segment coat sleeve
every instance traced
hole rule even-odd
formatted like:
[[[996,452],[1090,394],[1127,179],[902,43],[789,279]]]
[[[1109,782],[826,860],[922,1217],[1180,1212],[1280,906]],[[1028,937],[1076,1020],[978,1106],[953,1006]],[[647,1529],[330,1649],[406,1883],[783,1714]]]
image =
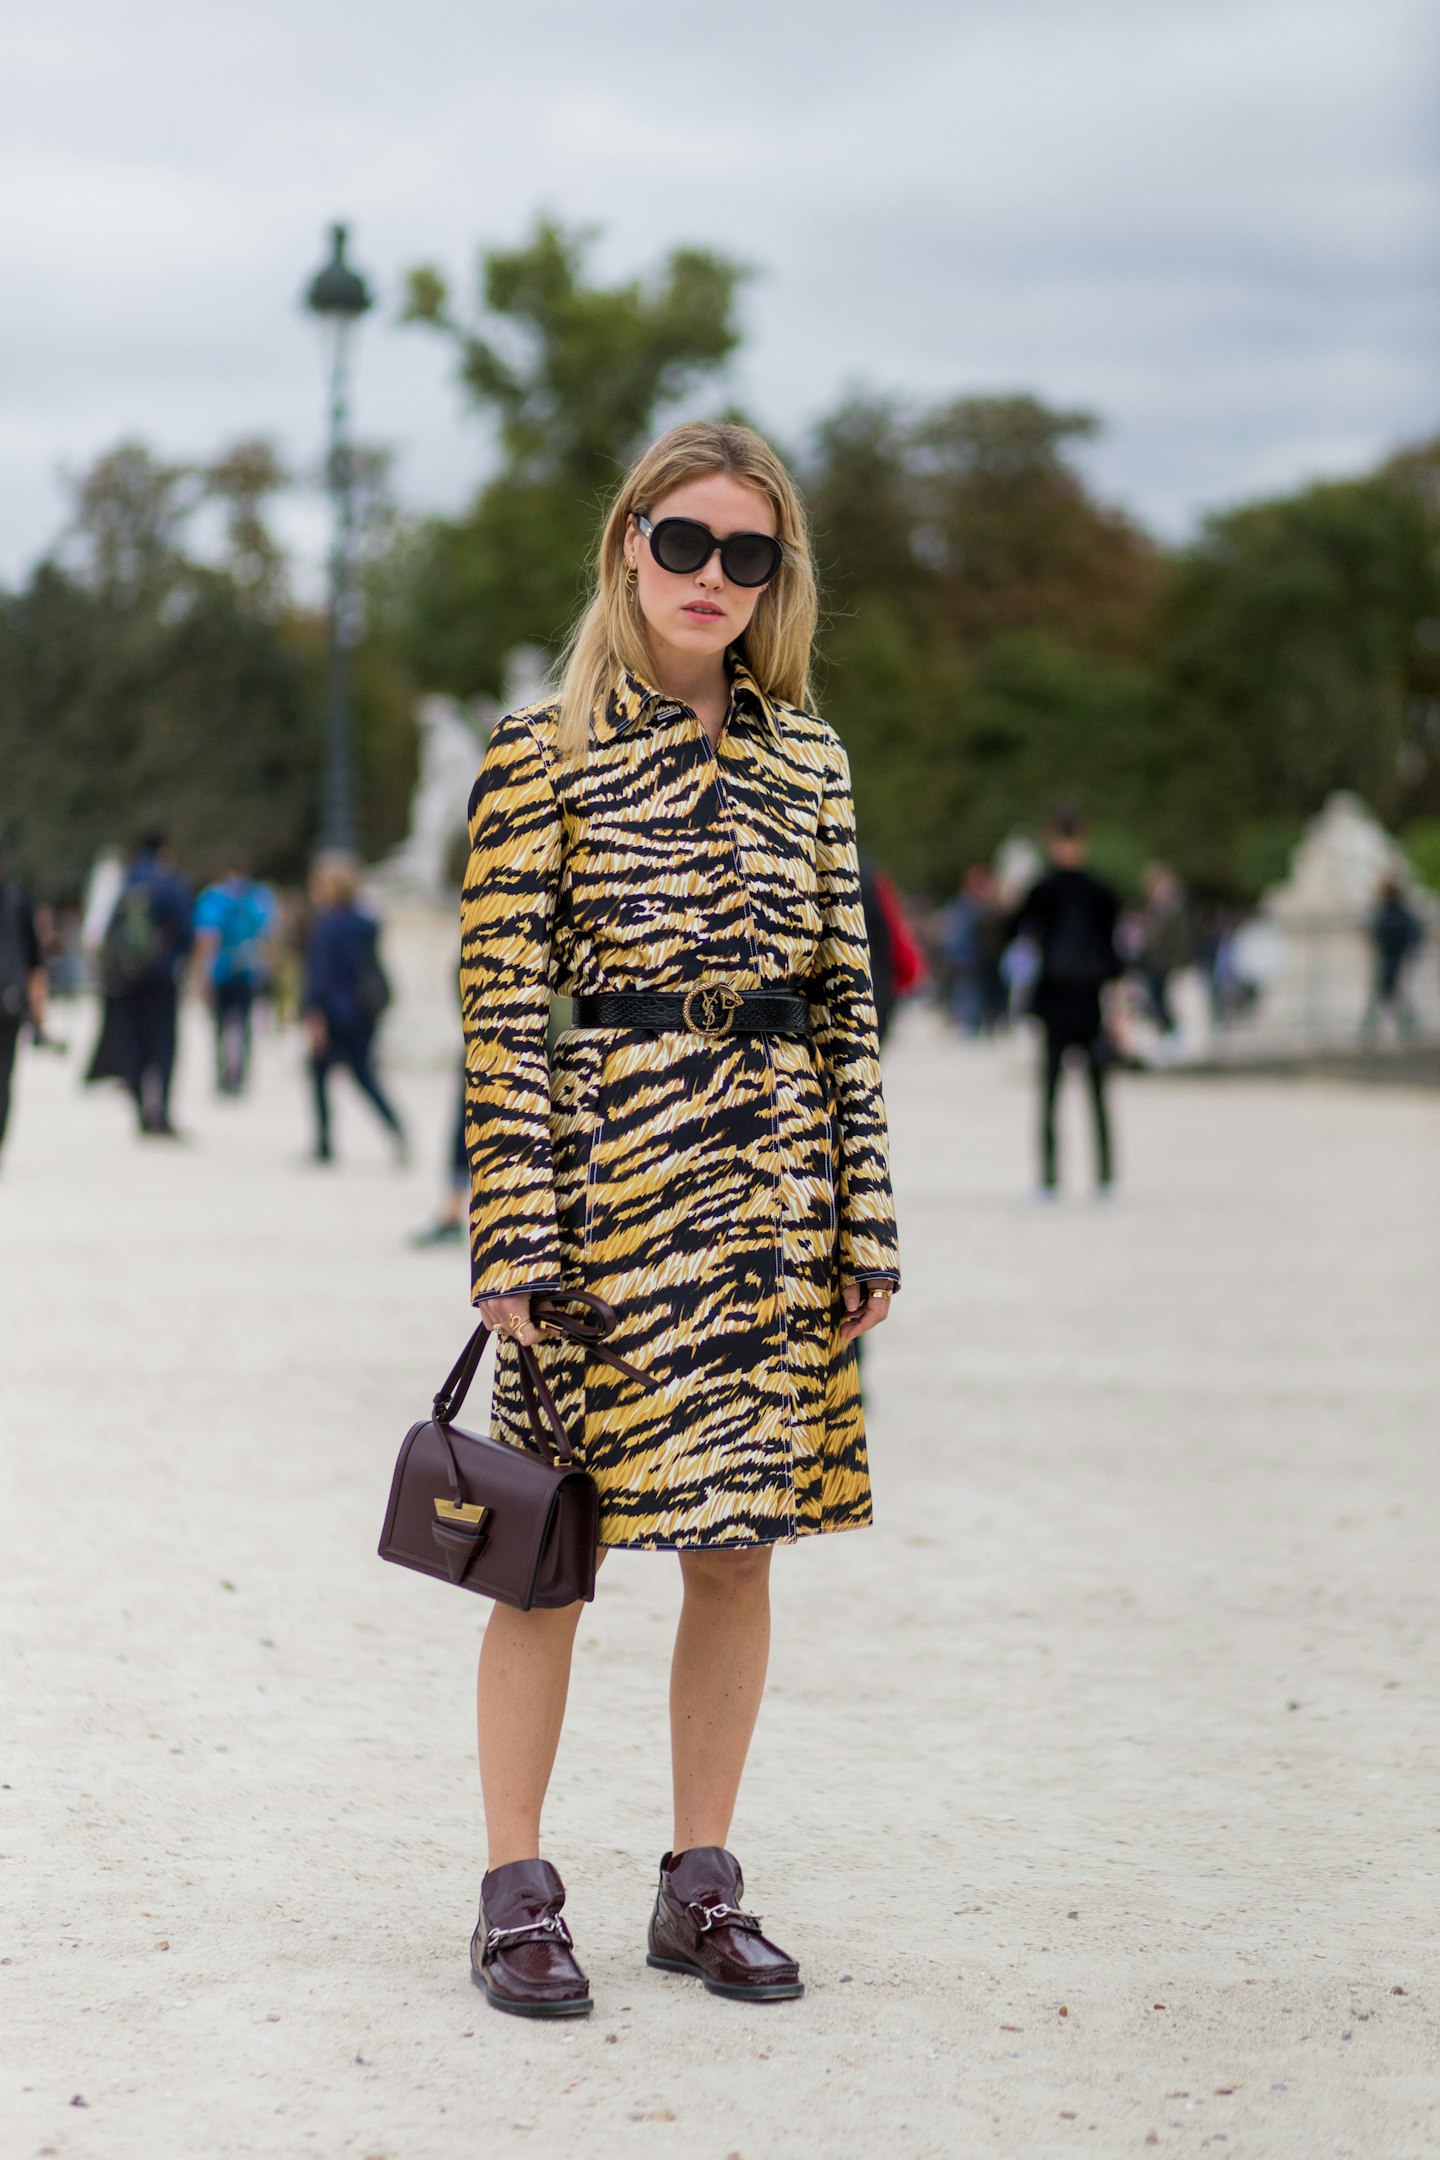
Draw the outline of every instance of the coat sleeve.
[[[545,757],[526,721],[507,716],[494,730],[471,800],[469,861],[461,908],[461,992],[466,1064],[465,1134],[471,1177],[470,1232],[473,1300],[561,1285],[561,1263],[553,1188],[547,1043],[550,945],[561,863],[561,815]]]
[[[836,742],[821,809],[817,841],[817,876],[822,928],[812,983],[813,1014],[819,1048],[831,1078],[837,1115],[837,1218],[840,1274],[845,1281],[885,1277],[898,1282],[899,1268],[870,965],[862,902],[849,771],[843,750]]]

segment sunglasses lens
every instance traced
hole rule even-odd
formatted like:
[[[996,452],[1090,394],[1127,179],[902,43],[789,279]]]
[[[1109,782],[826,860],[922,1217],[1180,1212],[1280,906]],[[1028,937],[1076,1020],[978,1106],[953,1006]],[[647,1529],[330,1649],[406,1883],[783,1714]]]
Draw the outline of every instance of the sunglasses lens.
[[[655,559],[664,570],[673,574],[692,574],[707,561],[715,546],[715,540],[706,527],[695,521],[682,518],[668,518],[660,521],[652,530],[651,547]]]
[[[692,575],[711,559],[717,544],[714,534],[700,521],[677,517],[662,519],[650,530],[650,547],[655,560],[670,574]],[[779,542],[770,536],[756,533],[733,534],[720,544],[721,562],[725,576],[737,585],[753,588],[767,583],[777,572],[784,556]]]
[[[777,540],[762,534],[740,534],[731,536],[723,545],[721,553],[722,566],[727,577],[742,587],[755,587],[765,584],[776,574],[782,559],[782,551]]]

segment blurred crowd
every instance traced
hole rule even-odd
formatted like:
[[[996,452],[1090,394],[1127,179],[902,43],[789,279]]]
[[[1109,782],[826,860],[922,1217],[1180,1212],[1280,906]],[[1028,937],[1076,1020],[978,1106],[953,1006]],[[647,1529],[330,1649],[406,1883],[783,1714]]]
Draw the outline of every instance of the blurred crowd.
[[[1211,1023],[1221,1029],[1256,1006],[1264,988],[1247,961],[1245,932],[1258,920],[1254,910],[1222,901],[1192,898],[1174,870],[1155,861],[1143,870],[1138,897],[1130,904],[1116,903],[1115,948],[1120,967],[1106,1002],[1107,1028],[1119,1053],[1162,1063],[1182,1032],[1174,990],[1179,978],[1191,974],[1201,983]],[[1022,919],[1031,875],[1007,881],[990,863],[976,863],[966,870],[958,893],[940,908],[916,910],[916,931],[925,952],[926,979],[949,1022],[964,1036],[984,1036],[1004,1031],[1031,1012],[1040,954]],[[1370,995],[1357,1026],[1362,1040],[1374,1039],[1387,1016],[1401,1039],[1416,1033],[1417,1019],[1408,984],[1426,937],[1426,925],[1396,879],[1382,879],[1365,929],[1371,952]]]
[[[0,839],[0,1138],[3,1142],[16,1049],[26,1035],[39,1048],[64,1049],[46,1031],[50,999],[94,988],[100,1005],[98,1031],[84,1074],[87,1085],[113,1081],[130,1095],[140,1136],[158,1142],[182,1137],[170,1114],[183,1000],[188,992],[204,1003],[212,1022],[215,1094],[238,1099],[247,1090],[257,1012],[276,1030],[304,1026],[314,1121],[312,1160],[333,1161],[329,1089],[336,1071],[346,1071],[385,1128],[401,1161],[407,1151],[404,1130],[375,1069],[376,1034],[392,995],[381,957],[379,923],[360,903],[361,866],[341,854],[318,858],[306,893],[281,896],[253,876],[241,852],[233,850],[198,889],[183,875],[163,831],[141,835],[125,861],[105,857],[96,867],[84,906],[64,912],[33,904]]]
[[[162,831],[140,837],[126,860],[102,858],[82,907],[65,911],[34,905],[0,838],[0,1146],[4,1141],[18,1044],[63,1051],[46,1029],[50,999],[95,990],[100,1020],[84,1079],[124,1088],[146,1141],[180,1138],[170,1112],[184,996],[200,999],[211,1018],[215,1093],[234,1100],[247,1092],[257,1014],[271,1030],[302,1029],[313,1117],[311,1161],[335,1161],[330,1091],[342,1072],[379,1121],[399,1162],[407,1160],[407,1134],[376,1065],[378,1029],[391,1000],[377,918],[361,904],[361,865],[342,854],[321,855],[304,893],[278,893],[256,878],[237,848],[198,885],[184,875]],[[1040,1192],[1056,1189],[1055,1098],[1068,1063],[1083,1064],[1094,1114],[1097,1185],[1107,1191],[1114,1176],[1105,1076],[1115,1065],[1166,1062],[1183,1043],[1175,987],[1182,977],[1202,985],[1211,1024],[1225,1027],[1262,994],[1245,965],[1246,910],[1193,898],[1169,865],[1150,863],[1128,904],[1088,866],[1084,821],[1063,806],[1048,820],[1045,861],[1027,847],[970,866],[944,906],[907,905],[882,869],[862,858],[861,883],[882,1039],[903,999],[927,995],[959,1034],[989,1038],[1030,1019],[1041,1033]],[[1417,1030],[1410,983],[1427,927],[1398,881],[1383,880],[1368,922],[1371,968],[1368,1002],[1357,1020],[1361,1040],[1373,1042],[1386,1022],[1402,1040]],[[466,1180],[462,1115],[457,1105],[443,1207],[418,1244],[461,1238]]]

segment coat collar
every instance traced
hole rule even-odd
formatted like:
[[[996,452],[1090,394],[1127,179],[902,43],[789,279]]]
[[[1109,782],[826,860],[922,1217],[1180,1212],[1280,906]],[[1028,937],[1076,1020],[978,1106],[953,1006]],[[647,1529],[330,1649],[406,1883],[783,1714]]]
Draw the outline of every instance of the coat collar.
[[[595,710],[591,727],[596,741],[603,744],[625,735],[639,734],[672,718],[685,708],[630,670],[622,669],[608,697]],[[732,687],[731,716],[754,721],[770,733],[778,736],[779,728],[775,705],[761,689],[745,663],[732,655],[726,658]]]

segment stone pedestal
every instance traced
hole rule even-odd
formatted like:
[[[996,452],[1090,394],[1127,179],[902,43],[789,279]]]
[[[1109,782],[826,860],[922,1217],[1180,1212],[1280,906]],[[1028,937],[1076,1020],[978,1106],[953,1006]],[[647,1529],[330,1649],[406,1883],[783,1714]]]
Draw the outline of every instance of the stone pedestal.
[[[416,710],[421,752],[406,838],[366,879],[366,900],[382,920],[385,962],[395,995],[384,1022],[383,1053],[394,1066],[430,1066],[458,1061],[461,1047],[457,976],[459,953],[459,891],[454,872],[463,847],[469,799],[490,732],[501,714],[536,702],[545,692],[544,655],[527,645],[510,656],[501,700],[460,701],[443,695],[427,695]]]
[[[1295,850],[1288,878],[1264,896],[1256,925],[1242,936],[1242,950],[1252,955],[1261,995],[1253,1011],[1226,1032],[1235,1046],[1324,1048],[1354,1045],[1370,995],[1374,962],[1368,927],[1383,879],[1395,878],[1427,925],[1427,941],[1411,964],[1409,991],[1424,1032],[1440,1031],[1440,968],[1437,964],[1440,905],[1419,886],[1399,845],[1355,794],[1334,794]]]

